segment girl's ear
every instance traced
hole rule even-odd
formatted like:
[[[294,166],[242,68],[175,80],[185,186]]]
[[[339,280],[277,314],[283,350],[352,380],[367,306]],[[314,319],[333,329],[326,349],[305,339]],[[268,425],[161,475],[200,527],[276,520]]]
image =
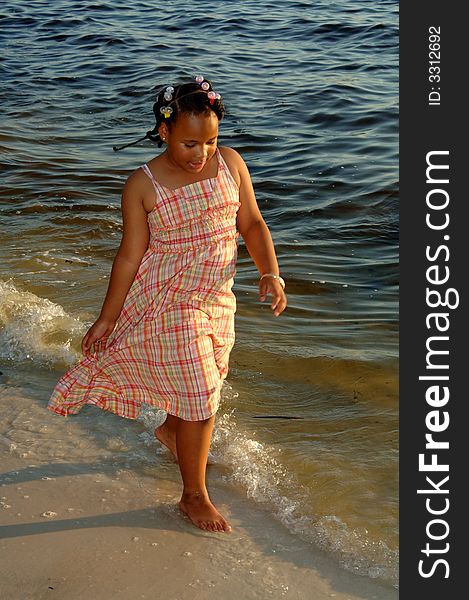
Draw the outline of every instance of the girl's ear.
[[[158,129],[158,132],[161,140],[162,139],[164,142],[168,136],[168,128],[166,124],[165,123],[161,123]]]

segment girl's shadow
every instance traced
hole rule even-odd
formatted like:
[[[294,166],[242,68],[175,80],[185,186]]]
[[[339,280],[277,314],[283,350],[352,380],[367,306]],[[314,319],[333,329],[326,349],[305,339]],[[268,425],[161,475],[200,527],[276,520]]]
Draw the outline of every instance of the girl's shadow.
[[[166,501],[159,505],[140,509],[108,514],[65,519],[56,519],[39,522],[22,523],[0,526],[0,539],[12,538],[60,531],[107,527],[122,527],[146,529],[173,530],[200,536],[217,536],[214,532],[204,531],[194,528],[188,517],[179,511],[176,501],[170,502]],[[104,460],[99,463],[59,463],[30,467],[20,470],[16,470],[0,474],[0,485],[14,485],[28,482],[55,479],[60,477],[104,473],[108,476],[117,475],[123,468],[110,460]]]
[[[7,538],[11,538],[69,530],[74,530],[107,527],[121,527],[161,529],[168,530],[168,523],[167,514],[162,514],[167,511],[167,507],[157,507],[155,508],[150,508],[103,515],[96,515],[87,517],[56,520],[44,522],[7,525],[0,527],[0,539]]]

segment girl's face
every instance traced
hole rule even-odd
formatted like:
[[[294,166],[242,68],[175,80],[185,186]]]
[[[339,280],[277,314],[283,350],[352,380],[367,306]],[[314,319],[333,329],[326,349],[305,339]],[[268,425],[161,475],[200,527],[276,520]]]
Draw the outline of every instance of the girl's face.
[[[187,172],[200,173],[213,156],[216,150],[218,133],[218,118],[213,111],[207,115],[182,113],[170,128],[163,122],[160,126],[160,136],[166,138],[167,148],[166,152],[168,160],[175,166],[181,168]]]

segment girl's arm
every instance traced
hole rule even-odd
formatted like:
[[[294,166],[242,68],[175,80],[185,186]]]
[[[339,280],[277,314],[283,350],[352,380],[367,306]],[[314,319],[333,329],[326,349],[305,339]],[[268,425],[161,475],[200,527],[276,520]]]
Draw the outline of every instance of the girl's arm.
[[[137,272],[144,254],[147,249],[149,240],[149,232],[147,220],[147,213],[144,207],[141,186],[141,176],[137,171],[128,178],[123,190],[121,203],[123,223],[123,236],[112,266],[108,288],[99,317],[84,337],[82,343],[82,350],[84,354],[88,354],[93,344],[98,340],[107,338],[112,332],[122,309],[125,299]]]
[[[227,149],[226,157],[231,164],[236,167],[239,178],[239,196],[241,204],[237,217],[237,227],[256,266],[261,276],[265,274],[279,275],[279,268],[271,235],[269,230],[259,210],[249,172],[245,162],[239,154],[232,149]],[[271,307],[274,311],[275,316],[279,316],[286,308],[287,302],[285,294],[279,281],[271,277],[265,277],[259,281],[259,292],[260,300],[264,301],[269,293],[273,296]]]

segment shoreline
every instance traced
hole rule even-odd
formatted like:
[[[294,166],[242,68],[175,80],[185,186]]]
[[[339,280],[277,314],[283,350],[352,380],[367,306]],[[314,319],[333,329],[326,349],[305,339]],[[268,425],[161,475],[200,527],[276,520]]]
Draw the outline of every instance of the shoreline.
[[[181,487],[175,482],[160,476],[136,476],[129,470],[121,469],[111,472],[99,464],[59,462],[33,466],[30,459],[14,456],[2,447],[1,454],[3,468],[0,480],[2,525],[0,529],[0,566],[3,575],[0,590],[1,600],[16,600],[20,589],[23,600],[57,596],[64,600],[76,600],[91,596],[95,600],[147,598],[190,599],[257,599],[271,597],[353,600],[394,600],[398,598],[397,590],[367,578],[346,571],[311,544],[292,537],[285,527],[235,490],[218,487],[208,476],[209,491],[216,506],[232,523],[233,533],[217,533],[198,530],[177,508]]]
[[[0,458],[2,466],[0,474],[0,597],[4,600],[17,600],[20,589],[22,600],[57,597],[61,600],[125,600],[137,598],[179,600],[229,600],[275,598],[358,600],[398,600],[398,591],[390,585],[346,570],[319,548],[295,535],[259,504],[223,480],[223,465],[208,463],[207,484],[212,501],[233,527],[232,533],[207,532],[196,528],[178,507],[182,486],[174,459],[168,450],[161,450],[154,461],[149,461],[147,452],[128,452],[135,447],[136,435],[143,442],[139,424],[123,429],[120,435],[113,434],[117,418],[107,418],[98,411],[67,419],[49,413],[42,402],[19,387],[2,386],[0,390]]]

